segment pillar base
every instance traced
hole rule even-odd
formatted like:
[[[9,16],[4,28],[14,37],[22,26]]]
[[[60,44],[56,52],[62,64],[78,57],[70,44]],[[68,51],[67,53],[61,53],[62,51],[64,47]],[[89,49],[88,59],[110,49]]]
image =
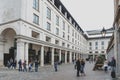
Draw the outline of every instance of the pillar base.
[[[4,61],[0,60],[0,67],[4,67],[3,62]]]

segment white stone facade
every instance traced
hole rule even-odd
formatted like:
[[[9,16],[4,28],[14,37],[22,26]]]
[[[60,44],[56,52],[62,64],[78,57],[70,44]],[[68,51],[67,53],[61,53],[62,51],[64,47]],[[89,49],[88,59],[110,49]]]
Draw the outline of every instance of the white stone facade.
[[[113,29],[112,28],[110,29],[106,29],[106,35],[104,36],[102,36],[101,31],[103,30],[94,30],[88,31],[86,32],[88,37],[88,48],[87,46],[88,52],[87,52],[89,56],[90,59],[92,57],[95,61],[96,56],[102,55],[105,56],[106,60],[108,56],[106,52],[108,45],[108,44],[113,33]]]
[[[38,0],[39,2],[38,6],[39,6],[38,10],[34,9],[33,6],[34,0],[5,0],[0,3],[0,29],[0,59],[1,65],[6,64],[6,60],[9,60],[10,58],[11,57],[18,61],[21,59],[22,59],[22,61],[26,60],[28,64],[29,60],[33,60],[37,58],[40,62],[40,66],[44,66],[44,64],[49,64],[53,65],[57,58],[58,57],[60,62],[60,60],[64,60],[65,63],[69,62],[71,63],[73,59],[78,58],[77,54],[78,55],[80,56],[80,54],[86,54],[87,48],[86,50],[87,45],[87,41],[85,37],[83,35],[84,32],[83,31],[72,17],[65,8],[61,2],[59,3],[57,3],[53,0]],[[51,12],[51,19],[50,21],[47,17],[47,8],[49,8]],[[57,25],[56,24],[56,14],[59,18],[59,26]],[[47,30],[47,22],[50,23],[50,30]],[[56,7],[55,4],[61,4],[61,7],[59,8]],[[59,30],[58,33],[60,34],[56,34],[56,28],[60,29]],[[63,20],[65,24],[65,29],[63,29]],[[63,7],[65,9],[64,12],[62,12]],[[38,23],[36,22],[34,22],[34,20],[37,21],[38,19]],[[63,36],[63,31],[65,35]],[[35,18],[34,15],[37,15]],[[62,13],[64,13],[65,11],[65,14]],[[10,54],[12,55],[7,55]]]

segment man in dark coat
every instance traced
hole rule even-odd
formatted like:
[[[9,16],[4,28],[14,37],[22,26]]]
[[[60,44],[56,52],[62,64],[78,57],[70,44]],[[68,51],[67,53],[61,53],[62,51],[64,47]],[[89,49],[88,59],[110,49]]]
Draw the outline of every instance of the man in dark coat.
[[[111,72],[111,76],[112,78],[116,78],[116,61],[114,57],[113,56],[110,64],[112,69]]]
[[[76,62],[76,66],[77,72],[77,77],[81,76],[79,75],[80,69],[80,62],[79,58]]]
[[[39,66],[38,60],[35,60],[35,72],[38,72],[38,64]]]

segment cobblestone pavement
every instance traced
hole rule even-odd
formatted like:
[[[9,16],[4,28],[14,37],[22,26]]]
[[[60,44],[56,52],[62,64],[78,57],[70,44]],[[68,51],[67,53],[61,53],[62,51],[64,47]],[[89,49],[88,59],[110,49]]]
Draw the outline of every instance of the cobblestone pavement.
[[[108,73],[106,73],[103,71],[92,71],[93,66],[92,62],[90,65],[90,63],[86,63],[85,72],[86,70],[86,76],[84,76],[76,77],[76,70],[74,68],[73,64],[66,64],[66,65],[64,64],[60,65],[59,68],[58,72],[55,72],[53,67],[52,66],[48,66],[43,68],[40,68],[38,72],[19,72],[16,70],[9,70],[5,68],[0,69],[0,80],[114,80],[112,79],[111,79],[109,71]],[[116,80],[118,79],[113,79]]]

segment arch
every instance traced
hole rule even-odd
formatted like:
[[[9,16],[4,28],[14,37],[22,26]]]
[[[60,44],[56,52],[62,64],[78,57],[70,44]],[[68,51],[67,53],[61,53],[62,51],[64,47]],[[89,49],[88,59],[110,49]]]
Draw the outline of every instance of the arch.
[[[17,36],[18,32],[17,28],[10,26],[12,27],[8,26],[10,27],[6,26],[1,26],[0,30],[0,34],[1,36],[4,32],[5,31],[9,30],[9,29],[14,31]]]
[[[12,28],[5,28],[1,30],[1,34],[0,35],[2,39],[3,40],[4,40],[3,44],[5,45],[0,45],[1,46],[3,50],[2,51],[4,52],[0,52],[4,54],[0,54],[3,56],[3,62],[5,66],[7,65],[7,61],[11,59],[14,60],[15,60],[16,54],[15,52],[16,48],[16,41],[15,37],[16,35],[16,31]]]

